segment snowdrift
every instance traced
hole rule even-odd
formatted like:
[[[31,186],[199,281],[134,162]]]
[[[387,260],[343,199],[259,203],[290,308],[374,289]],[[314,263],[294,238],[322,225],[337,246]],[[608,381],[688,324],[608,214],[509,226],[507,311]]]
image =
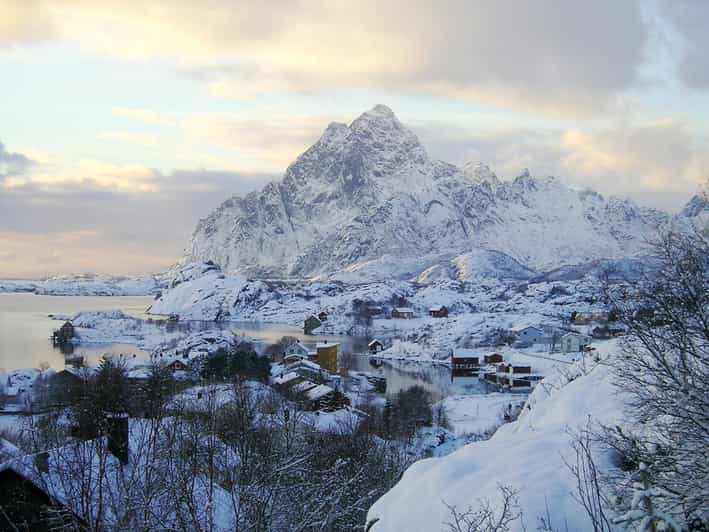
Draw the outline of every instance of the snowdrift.
[[[517,421],[503,426],[489,440],[472,443],[446,457],[423,460],[410,467],[396,486],[373,505],[368,514],[368,522],[376,521],[371,530],[377,532],[408,530],[441,530],[445,522],[450,520],[448,505],[463,511],[470,507],[478,507],[480,499],[487,499],[494,505],[499,502],[498,486],[503,485],[519,491],[518,498],[527,529],[536,527],[538,520],[549,507],[555,527],[577,531],[593,530],[583,509],[571,496],[575,491],[575,479],[563,461],[575,461],[575,454],[571,446],[570,432],[586,426],[589,421],[610,424],[623,422],[622,398],[612,384],[611,368],[607,365],[592,363],[587,359],[568,367],[568,371],[547,378],[534,390]],[[602,455],[596,459],[600,468],[611,468],[610,456]],[[522,522],[513,524],[513,531],[523,531]]]

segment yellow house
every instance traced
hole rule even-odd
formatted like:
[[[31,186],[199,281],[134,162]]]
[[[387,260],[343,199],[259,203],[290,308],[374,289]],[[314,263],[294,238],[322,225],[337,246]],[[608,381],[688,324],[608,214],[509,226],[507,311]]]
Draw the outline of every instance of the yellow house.
[[[325,341],[316,345],[317,363],[324,369],[333,373],[337,372],[338,343],[330,343]]]

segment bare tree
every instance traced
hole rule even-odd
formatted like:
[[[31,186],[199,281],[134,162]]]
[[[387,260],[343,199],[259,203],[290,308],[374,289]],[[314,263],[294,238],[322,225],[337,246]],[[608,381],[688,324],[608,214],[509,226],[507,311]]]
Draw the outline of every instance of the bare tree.
[[[607,284],[604,291],[607,299],[628,331],[623,344],[622,355],[614,360],[618,386],[628,394],[630,411],[637,422],[636,426],[606,427],[604,440],[619,453],[621,465],[629,473],[637,471],[641,463],[646,465],[646,476],[661,494],[655,501],[663,511],[685,524],[706,519],[706,506],[709,499],[709,287],[709,228],[687,232],[669,231],[662,235],[654,245],[655,260],[640,279],[618,284]],[[626,489],[626,500],[633,494]]]
[[[500,493],[501,503],[494,506],[489,499],[480,499],[477,507],[469,507],[464,511],[458,510],[455,506],[447,505],[449,512],[449,521],[444,523],[444,530],[451,532],[507,532],[511,529],[511,525],[522,517],[517,497],[518,492],[507,486],[499,485],[498,489]]]

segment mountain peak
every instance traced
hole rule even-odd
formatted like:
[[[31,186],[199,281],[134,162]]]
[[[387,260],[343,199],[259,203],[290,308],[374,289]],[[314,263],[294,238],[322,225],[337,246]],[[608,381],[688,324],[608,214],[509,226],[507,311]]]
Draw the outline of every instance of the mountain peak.
[[[371,109],[363,113],[353,121],[349,128],[354,131],[368,130],[374,128],[381,130],[396,130],[407,131],[390,108],[381,104],[379,104]]]
[[[488,165],[481,162],[472,162],[472,161],[465,164],[462,168],[464,174],[472,179],[472,181],[478,184],[487,183],[494,187],[498,187],[501,183],[495,173],[490,168]]]
[[[289,166],[283,180],[241,199],[227,202],[199,225],[192,239],[189,261],[211,259],[227,270],[262,275],[313,275],[345,269],[392,257],[406,259],[401,264],[409,264],[425,254],[443,257],[482,247],[503,253],[532,269],[553,268],[594,258],[613,258],[639,252],[643,235],[662,223],[662,217],[619,201],[588,200],[589,193],[580,193],[550,178],[533,178],[526,169],[512,182],[500,181],[486,164],[468,163],[462,168],[430,159],[415,134],[400,123],[390,108],[379,104],[348,124],[330,123],[318,141]]]
[[[391,118],[396,119],[396,117],[392,109],[385,105],[381,104],[378,104],[368,111],[362,114],[364,115],[375,116],[387,118]]]

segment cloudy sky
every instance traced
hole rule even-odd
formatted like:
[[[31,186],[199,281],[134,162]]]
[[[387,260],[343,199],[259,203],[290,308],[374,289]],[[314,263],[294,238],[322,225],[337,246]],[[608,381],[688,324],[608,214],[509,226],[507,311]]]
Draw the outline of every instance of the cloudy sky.
[[[573,186],[590,186],[603,193],[629,195],[640,203],[676,211],[709,175],[709,2],[703,0],[597,0],[593,2],[560,0],[367,1],[297,0],[0,0],[0,277],[32,277],[80,271],[123,273],[158,271],[178,259],[196,221],[229,196],[248,192],[279,176],[332,120],[348,122],[377,103],[385,103],[416,131],[432,156],[456,163],[481,160],[491,165],[501,178],[512,178],[527,166],[534,175],[554,174]]]

